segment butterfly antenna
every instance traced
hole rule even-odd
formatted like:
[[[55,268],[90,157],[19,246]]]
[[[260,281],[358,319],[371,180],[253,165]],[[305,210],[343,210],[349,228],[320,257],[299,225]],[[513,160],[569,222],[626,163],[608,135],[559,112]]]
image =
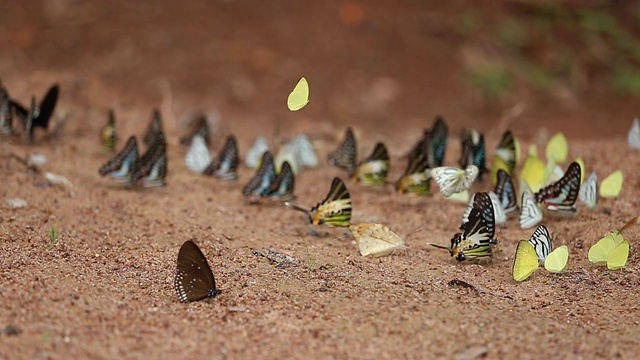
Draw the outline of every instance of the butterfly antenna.
[[[405,236],[405,241],[412,235],[416,234],[417,233],[422,230],[423,225],[421,225],[414,229]]]
[[[311,210],[302,206],[299,205],[288,201],[284,203],[285,206],[292,209],[306,213],[307,215],[311,215]]]
[[[618,231],[622,233],[625,230],[634,225],[638,223],[640,219],[640,215],[638,215],[632,219],[628,222]]]
[[[437,248],[444,249],[448,251],[450,251],[450,248],[446,246],[439,245],[439,244],[432,243],[428,243],[426,244]]]

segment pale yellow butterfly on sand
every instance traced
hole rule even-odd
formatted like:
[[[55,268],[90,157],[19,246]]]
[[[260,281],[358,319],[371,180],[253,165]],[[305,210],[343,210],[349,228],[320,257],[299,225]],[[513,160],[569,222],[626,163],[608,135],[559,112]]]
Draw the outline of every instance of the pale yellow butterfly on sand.
[[[351,232],[358,244],[359,250],[362,256],[368,256],[379,257],[391,255],[397,250],[405,249],[406,248],[404,239],[384,225],[376,223],[366,223],[351,224],[349,228]]]

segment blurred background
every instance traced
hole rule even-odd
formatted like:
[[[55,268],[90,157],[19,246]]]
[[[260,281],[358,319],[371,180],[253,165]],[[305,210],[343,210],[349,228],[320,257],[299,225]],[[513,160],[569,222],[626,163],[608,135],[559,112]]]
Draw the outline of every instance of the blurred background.
[[[33,93],[40,97],[53,82],[60,82],[62,93],[58,111],[67,111],[74,122],[82,124],[76,134],[94,130],[106,121],[106,109],[114,107],[131,129],[139,130],[149,121],[152,107],[161,107],[169,130],[181,131],[185,116],[196,111],[217,112],[231,130],[249,135],[273,132],[274,126],[292,131],[336,131],[353,124],[372,134],[420,131],[441,113],[454,131],[466,125],[486,132],[514,128],[520,133],[542,128],[564,131],[575,137],[624,137],[637,114],[640,88],[640,1],[577,1],[506,1],[343,0],[309,1],[290,0],[146,1],[80,1],[76,0],[0,1],[0,79],[13,97],[26,102]],[[285,99],[300,76],[306,76],[311,86],[311,103],[299,113],[288,112]]]

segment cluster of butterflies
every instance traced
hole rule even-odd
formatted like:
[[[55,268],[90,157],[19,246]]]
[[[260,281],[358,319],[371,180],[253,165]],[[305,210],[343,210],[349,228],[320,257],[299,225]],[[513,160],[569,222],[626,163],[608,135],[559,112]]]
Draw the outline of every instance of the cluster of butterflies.
[[[36,106],[36,100],[35,96],[32,97],[30,105],[28,108],[22,105],[14,99],[11,98],[8,91],[0,83],[0,135],[11,136],[17,134],[13,124],[13,119],[14,115],[18,117],[21,122],[21,130],[27,143],[32,144],[34,137],[34,130],[39,127],[47,131],[49,125],[50,119],[55,109],[59,95],[59,88],[57,84],[51,86],[41,101]]]
[[[122,150],[99,169],[99,174],[120,183],[146,188],[164,186],[166,185],[165,179],[167,170],[167,157],[165,136],[162,128],[160,111],[155,110],[151,121],[142,141],[147,145],[146,151],[140,156],[137,139],[134,135],[130,136]],[[113,148],[116,138],[114,113],[110,110],[108,123],[102,131],[103,141],[107,147]]]
[[[566,245],[553,249],[553,242],[548,230],[544,225],[539,225],[535,230],[529,240],[520,240],[517,246],[512,269],[512,276],[515,281],[523,281],[530,277],[539,267],[541,261],[546,270],[553,273],[560,273],[564,271],[568,262],[569,251]],[[609,270],[617,270],[625,267],[628,259],[630,246],[628,241],[624,239],[622,233],[631,226],[637,223],[640,216],[636,216],[620,229],[611,232],[599,240],[589,249],[588,256],[589,261],[595,264],[606,264]]]

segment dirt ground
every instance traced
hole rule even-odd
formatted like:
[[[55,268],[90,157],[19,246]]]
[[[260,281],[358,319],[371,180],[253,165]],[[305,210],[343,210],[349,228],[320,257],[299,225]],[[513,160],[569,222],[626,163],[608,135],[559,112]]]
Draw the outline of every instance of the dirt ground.
[[[61,95],[54,121],[66,117],[64,132],[55,140],[39,135],[34,147],[2,139],[0,184],[0,358],[482,358],[632,358],[640,352],[638,312],[640,277],[636,247],[638,228],[630,229],[631,252],[627,268],[616,272],[592,265],[586,258],[589,246],[639,213],[640,153],[626,146],[626,134],[637,111],[637,98],[613,94],[596,87],[571,99],[520,94],[489,105],[459,79],[463,44],[447,33],[448,18],[465,7],[465,1],[429,8],[416,1],[367,3],[364,21],[357,26],[340,19],[341,1],[318,1],[312,5],[298,1],[138,2],[57,1],[0,3],[0,77],[12,96],[25,103],[33,93],[40,97],[53,82],[60,83]],[[581,207],[575,217],[545,219],[557,245],[568,244],[571,256],[566,273],[553,275],[541,269],[523,284],[511,280],[511,268],[517,240],[528,237],[533,230],[521,230],[514,218],[498,234],[499,245],[491,263],[457,264],[447,253],[427,246],[427,242],[447,244],[459,225],[464,206],[435,195],[425,198],[398,195],[390,188],[369,188],[347,180],[353,203],[353,221],[380,221],[402,235],[409,234],[407,250],[379,260],[360,257],[355,243],[342,229],[315,227],[320,236],[312,236],[305,216],[276,203],[247,204],[240,192],[254,171],[241,166],[238,182],[223,182],[188,172],[183,161],[185,150],[179,143],[188,114],[200,111],[221,114],[213,146],[217,150],[227,132],[237,135],[242,155],[258,135],[288,138],[305,131],[312,139],[323,164],[296,177],[297,202],[313,206],[326,195],[332,178],[346,174],[324,162],[348,124],[355,127],[361,155],[370,152],[376,141],[385,141],[392,155],[390,179],[397,179],[405,168],[402,157],[438,113],[446,118],[452,131],[445,162],[453,166],[459,157],[458,130],[467,125],[484,132],[491,155],[504,129],[511,128],[524,145],[541,144],[555,131],[564,131],[570,143],[570,158],[580,157],[601,177],[621,167],[626,182],[618,199],[602,200],[596,211]],[[115,108],[120,149],[130,134],[143,134],[155,106],[162,111],[169,144],[168,187],[133,191],[99,177],[97,170],[112,154],[102,146],[98,134],[109,108]],[[178,248],[185,240],[194,239],[209,260],[222,294],[213,299],[186,305],[178,302],[173,286]],[[43,169],[66,177],[74,184],[71,191],[51,186],[7,155],[10,150],[22,154],[44,154],[48,160]],[[302,74],[311,84],[311,103],[301,112],[289,113],[285,97]],[[267,247],[295,257],[300,265],[281,269],[251,251]],[[29,202],[27,208],[11,209],[5,200],[19,197]],[[50,245],[49,229],[58,222],[59,240]],[[476,290],[456,285],[453,279],[471,283]],[[489,190],[487,182],[473,190]]]

